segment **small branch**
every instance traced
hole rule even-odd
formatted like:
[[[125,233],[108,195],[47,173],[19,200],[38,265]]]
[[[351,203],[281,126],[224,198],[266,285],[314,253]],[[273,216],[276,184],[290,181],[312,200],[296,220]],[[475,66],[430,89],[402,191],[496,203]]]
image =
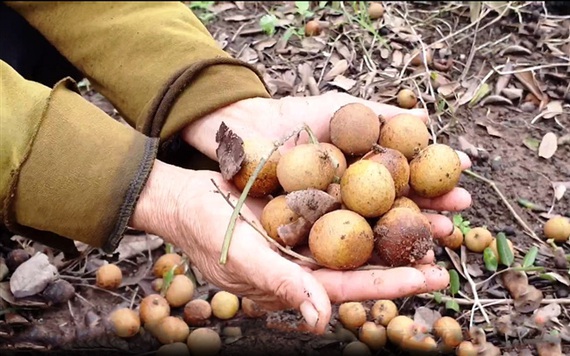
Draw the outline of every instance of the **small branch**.
[[[453,298],[449,296],[442,296],[440,301],[445,302],[453,300],[457,302],[460,305],[470,306],[475,304],[477,301],[463,298]],[[483,298],[478,300],[480,304],[492,304],[496,305],[501,304],[513,304],[515,301],[512,299],[493,299]],[[566,305],[570,304],[570,298],[545,298],[541,300],[541,304],[547,304],[556,303],[562,305]],[[424,293],[416,296],[423,299],[435,299],[434,295],[430,293]]]
[[[491,324],[490,320],[486,312],[484,307],[481,302],[478,295],[477,290],[475,283],[469,274],[465,261],[461,263],[461,264],[467,280],[471,287],[474,297],[474,303],[472,308],[470,322],[470,326],[473,326],[474,315],[475,309],[480,309],[483,316],[487,324]]]

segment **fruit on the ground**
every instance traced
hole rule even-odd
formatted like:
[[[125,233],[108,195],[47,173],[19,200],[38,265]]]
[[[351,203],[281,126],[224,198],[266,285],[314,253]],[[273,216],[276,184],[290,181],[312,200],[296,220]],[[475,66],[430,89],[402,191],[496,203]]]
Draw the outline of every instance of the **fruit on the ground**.
[[[215,330],[208,328],[197,328],[190,333],[187,339],[187,345],[193,355],[208,356],[213,356],[218,354],[221,349],[222,345],[221,339],[219,335]]]
[[[166,272],[170,271],[174,267],[174,274],[176,275],[184,273],[185,268],[182,257],[176,253],[166,253],[158,258],[154,264],[153,269],[153,275],[158,278],[162,278]]]
[[[378,220],[373,229],[376,242],[376,252],[381,259],[388,265],[392,267],[405,266],[415,263],[422,259],[433,246],[432,236],[430,223],[424,215],[407,208],[396,208],[389,211]]]
[[[454,149],[447,145],[443,144],[432,144],[423,149],[419,153],[410,163],[410,187],[419,195],[426,198],[433,198],[441,196],[449,192],[455,188],[459,181],[462,173],[460,157]]]
[[[279,236],[278,231],[279,227],[295,222],[299,217],[299,215],[289,208],[287,204],[286,195],[279,195],[268,202],[263,209],[260,219],[262,226],[269,236],[281,244],[285,244]]]
[[[391,209],[398,208],[408,208],[413,210],[419,213],[421,212],[421,210],[417,204],[412,200],[409,198],[405,196],[401,196],[397,198],[396,198],[391,208]]]
[[[488,247],[490,248],[496,257],[499,264],[500,262],[501,264],[501,259],[500,255],[498,251],[497,240],[496,238],[493,238],[491,242]],[[514,255],[515,251],[514,250],[513,243],[509,240],[511,239],[506,239],[507,243],[508,246],[512,254]]]
[[[174,316],[167,316],[159,321],[153,329],[153,334],[161,344],[169,344],[177,342],[185,342],[190,332],[189,326],[181,318]]]
[[[456,349],[456,355],[459,356],[477,356],[478,354],[478,350],[476,346],[470,341],[465,340],[460,343]]]
[[[156,356],[190,356],[190,351],[186,343],[182,342],[174,342],[176,343],[162,345],[156,352]]]
[[[430,48],[425,50],[426,55],[424,57],[424,51],[421,49],[417,49],[419,50],[415,50],[412,54],[411,64],[415,66],[418,66],[427,64],[428,66],[432,64],[433,60],[433,52]]]
[[[180,307],[186,304],[192,299],[195,289],[194,283],[189,277],[184,274],[174,276],[166,292],[165,297],[169,304],[173,307]]]
[[[255,138],[257,139],[244,140],[243,144],[244,154],[244,158],[240,169],[232,178],[234,185],[242,192],[247,183],[254,173],[263,158],[267,156],[274,148],[274,143],[269,140]],[[280,152],[277,149],[267,160],[257,176],[253,184],[248,193],[248,196],[255,197],[262,197],[272,193],[279,188],[279,182],[277,178],[277,165],[281,156]]]
[[[445,347],[449,349],[452,349],[458,346],[463,340],[463,336],[461,326],[455,319],[447,316],[443,316],[434,322],[433,327],[433,331],[435,336],[441,339]]]
[[[410,352],[412,354],[431,354],[436,353],[438,347],[437,343],[433,337],[428,334],[419,333],[411,336],[406,337],[401,340],[400,346],[402,350]]]
[[[413,334],[415,328],[414,321],[410,317],[403,315],[398,315],[390,321],[386,328],[388,340],[396,345],[400,345],[401,341],[406,338]]]
[[[101,288],[109,290],[113,290],[118,288],[122,282],[122,272],[120,268],[114,264],[109,263],[101,266],[97,269],[96,276],[96,285]]]
[[[208,301],[201,299],[195,299],[188,302],[184,307],[183,314],[183,318],[189,326],[202,326],[206,325],[212,314],[212,307]]]
[[[383,165],[377,162],[370,160],[360,160],[350,165],[345,172],[340,181],[341,193],[341,197],[344,204],[348,209],[357,213],[366,218],[373,218],[378,217],[385,213],[391,208],[396,196],[395,186],[394,181],[388,169]]]
[[[395,189],[396,197],[402,196],[407,192],[410,174],[410,170],[408,161],[404,155],[400,151],[390,148],[376,147],[371,155],[365,157],[369,160],[377,162],[385,166],[388,170],[393,178]]]
[[[245,316],[251,318],[259,318],[267,314],[267,310],[263,309],[259,304],[249,298],[245,297],[243,297],[241,303],[242,310]]]
[[[137,334],[140,329],[141,323],[138,313],[128,308],[120,308],[111,312],[109,316],[109,320],[113,331],[116,335],[122,338],[126,338],[131,337]]]
[[[371,2],[368,8],[368,13],[370,20],[374,20],[378,19],[382,17],[384,13],[384,8],[382,4],[378,2]]]
[[[399,106],[406,109],[410,109],[416,106],[418,99],[416,95],[412,90],[408,89],[403,89],[398,92],[397,98],[397,102]]]
[[[277,176],[280,183],[285,192],[290,192],[312,188],[321,190],[325,190],[335,177],[336,168],[333,163],[327,150],[319,144],[307,143],[297,145],[283,154],[277,166]]]
[[[434,237],[434,239],[438,245],[454,250],[460,248],[464,240],[464,236],[461,230],[455,225],[453,231],[450,235],[444,236]]]
[[[359,329],[358,339],[362,342],[366,344],[372,351],[377,351],[381,349],[386,345],[387,339],[386,330],[385,326],[377,324],[371,321],[366,321]]]
[[[226,320],[234,317],[237,313],[239,309],[239,298],[235,294],[225,291],[218,291],[212,298],[210,302],[212,308],[212,312],[214,316],[220,319]]]
[[[387,300],[377,300],[371,308],[370,312],[372,319],[374,322],[383,326],[387,326],[391,320],[398,316],[398,309],[396,305],[393,301],[385,299]]]
[[[372,229],[370,225],[365,218],[354,212],[349,210],[340,209],[328,213],[319,218],[312,227],[309,236],[309,248],[315,260],[320,264],[329,268],[337,270],[347,270],[356,268],[361,266],[369,260],[372,255],[374,247],[374,237]]]
[[[160,292],[164,284],[164,282],[163,278],[156,278],[151,282],[151,286],[152,290],[156,292]]]
[[[333,144],[325,142],[321,142],[320,144],[329,154],[332,162],[335,167],[336,176],[340,178],[344,173],[347,167],[347,161],[345,156],[341,150]]]
[[[358,341],[353,341],[349,343],[343,348],[342,355],[343,356],[371,356],[372,354],[369,348],[365,343]]]
[[[403,153],[406,158],[410,160],[419,152],[428,146],[430,137],[427,127],[423,121],[416,116],[409,114],[399,114],[392,118],[384,121],[381,127],[378,143],[384,147],[395,149]]]
[[[305,25],[305,35],[308,36],[316,36],[320,34],[322,29],[320,24],[319,21],[313,20],[309,20]]]
[[[344,328],[351,330],[355,330],[364,324],[367,320],[367,314],[363,304],[359,302],[344,302],[339,306],[338,313],[339,320],[342,324]]]
[[[142,299],[139,308],[139,314],[141,321],[143,325],[151,325],[155,324],[159,321],[165,317],[170,315],[171,310],[170,306],[168,302],[164,297],[159,294],[150,294]]]
[[[481,253],[490,245],[494,238],[489,230],[485,227],[476,227],[471,229],[465,234],[464,241],[465,245],[471,252]]]
[[[566,217],[562,216],[555,216],[551,218],[544,224],[543,229],[544,236],[548,239],[553,239],[554,241],[562,243],[567,241],[570,237],[570,219]]]
[[[343,106],[335,112],[330,121],[330,139],[332,143],[347,155],[352,156],[363,155],[372,149],[373,145],[377,142],[380,131],[380,120],[374,111],[364,104],[358,103],[351,103]]]
[[[22,249],[13,249],[15,250],[10,251],[6,257],[5,263],[9,270],[9,271],[13,272],[23,263],[29,259],[30,259],[31,255],[26,250]]]

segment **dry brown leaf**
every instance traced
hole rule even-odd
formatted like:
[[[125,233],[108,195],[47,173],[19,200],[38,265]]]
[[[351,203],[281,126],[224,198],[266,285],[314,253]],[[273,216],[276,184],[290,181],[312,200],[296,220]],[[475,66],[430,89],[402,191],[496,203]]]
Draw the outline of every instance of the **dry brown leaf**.
[[[380,55],[382,59],[388,59],[390,57],[391,51],[388,49],[384,47],[383,46],[380,50]]]
[[[557,141],[557,137],[553,132],[549,132],[544,135],[539,146],[538,155],[543,158],[548,159],[552,157],[555,153],[558,146]]]
[[[254,48],[258,51],[262,51],[273,46],[277,43],[277,40],[274,38],[268,38],[258,42],[254,45]]]
[[[515,77],[535,96],[538,100],[543,101],[544,93],[542,92],[534,75],[531,71],[523,71],[514,73]]]
[[[335,63],[331,69],[324,75],[323,80],[328,81],[333,79],[339,75],[342,75],[349,67],[348,61],[346,59],[342,59]]]
[[[451,261],[458,273],[464,278],[466,278],[465,273],[464,275],[463,269],[461,263],[461,259],[459,255],[454,251],[450,249],[447,247],[444,248],[450,258]]]
[[[236,1],[234,2],[236,6],[239,10],[243,10],[245,5],[245,2],[243,1]]]
[[[404,54],[399,50],[395,50],[392,54],[392,60],[391,65],[395,67],[400,67],[401,65],[402,67]]]
[[[438,89],[443,86],[447,85],[452,84],[452,83],[447,77],[440,73],[436,72],[432,72],[432,74],[430,77],[431,82],[434,89]],[[460,88],[461,84],[457,83]]]
[[[209,7],[209,11],[210,11],[215,14],[218,14],[228,10],[232,9],[236,7],[236,4],[234,4],[230,2],[221,2]]]
[[[318,37],[310,36],[312,37],[307,37],[303,39],[301,43],[303,50],[304,50],[312,54],[316,54],[322,51],[326,46],[326,42],[322,39]]]
[[[456,82],[451,82],[451,83],[440,85],[438,89],[437,90],[438,94],[447,99],[451,97],[455,96],[457,90],[461,87],[460,83]],[[442,76],[437,77],[442,78],[446,79]]]
[[[346,91],[348,91],[354,87],[356,85],[357,81],[354,80],[346,77],[342,75],[339,75],[335,77],[335,79],[331,82],[328,83],[342,89]]]
[[[511,100],[518,100],[522,98],[523,94],[523,90],[518,88],[505,88],[501,90],[500,94],[504,95],[506,97]]]
[[[570,181],[566,182],[554,182],[552,183],[555,193],[555,198],[560,201],[563,197],[567,189],[570,189]]]
[[[481,106],[492,104],[499,105],[497,104],[504,105],[513,105],[512,101],[511,100],[500,95],[490,95],[481,101],[480,104]]]
[[[478,120],[477,125],[485,127],[486,130],[489,135],[497,137],[503,137],[501,133],[496,129],[492,126],[483,122],[479,121]]]
[[[552,101],[547,104],[545,108],[545,112],[542,117],[548,119],[554,118],[556,116],[563,113],[562,101]]]
[[[224,21],[229,22],[240,22],[249,20],[253,17],[251,16],[247,16],[240,14],[236,14],[238,15],[235,15],[224,17]]]
[[[502,56],[506,54],[513,54],[522,55],[520,54],[532,55],[532,51],[522,46],[518,45],[512,45],[507,47],[500,52],[501,57]]]
[[[259,59],[258,52],[253,49],[249,47],[245,47],[238,58],[243,61],[251,64],[256,63]]]
[[[426,331],[429,332],[433,329],[433,325],[436,321],[442,317],[440,313],[427,307],[420,307],[415,310],[413,319],[416,324],[425,327]]]
[[[503,74],[505,75],[500,75],[496,83],[495,88],[495,94],[499,94],[506,88],[510,81],[512,77],[512,74]],[[509,62],[507,62],[505,66],[504,71],[508,72],[512,71],[512,64],[509,60]],[[522,97],[522,92],[521,95]]]
[[[473,79],[468,82],[466,82],[462,83],[462,86],[468,90],[461,96],[457,102],[457,107],[461,106],[469,102],[475,97],[479,84],[478,80],[474,79]]]
[[[231,180],[234,176],[241,168],[245,155],[243,147],[243,140],[222,122],[216,134],[216,142],[219,144],[216,150],[216,154],[218,159],[221,173],[225,180]]]

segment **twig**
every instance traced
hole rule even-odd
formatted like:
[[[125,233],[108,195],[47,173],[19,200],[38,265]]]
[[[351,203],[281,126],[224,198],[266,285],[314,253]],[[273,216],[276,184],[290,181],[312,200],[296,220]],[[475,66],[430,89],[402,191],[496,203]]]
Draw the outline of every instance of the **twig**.
[[[134,291],[130,302],[129,309],[133,309],[133,307],[136,297],[138,293],[139,287],[139,285],[137,285]]]
[[[532,238],[542,243],[544,243],[536,234],[527,224],[516,212],[508,200],[497,186],[495,182],[478,174],[468,169],[463,171],[468,175],[480,180],[488,184],[499,196],[508,209],[511,213],[515,219],[527,232]]]
[[[101,288],[97,286],[88,284],[82,284],[78,286],[85,287],[86,287],[98,290],[105,292],[114,296],[122,299],[125,301],[130,303],[130,300],[123,296],[119,294],[106,289]]]
[[[479,303],[488,305],[491,304],[495,305],[504,304],[512,304],[516,301],[512,299],[494,299],[482,298],[484,299],[479,299]],[[453,298],[449,296],[441,296],[441,301],[444,302],[455,300],[459,305],[469,306],[477,303],[473,300],[462,298]],[[564,305],[570,304],[570,298],[545,298],[541,300],[541,304],[548,304],[555,303],[559,304]],[[416,296],[423,299],[433,299],[436,297],[430,293],[423,293]]]
[[[487,324],[491,324],[490,320],[487,313],[486,313],[485,309],[480,300],[477,292],[475,283],[469,274],[465,261],[464,260],[461,264],[467,280],[471,287],[474,297],[474,302],[471,313],[470,322],[470,326],[473,326],[474,316],[474,312],[478,309],[480,310]]]

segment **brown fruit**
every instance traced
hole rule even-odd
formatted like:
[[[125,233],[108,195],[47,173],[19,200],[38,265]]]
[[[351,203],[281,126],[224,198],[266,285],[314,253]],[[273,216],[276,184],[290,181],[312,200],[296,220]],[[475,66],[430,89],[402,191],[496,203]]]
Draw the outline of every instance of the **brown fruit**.
[[[267,314],[267,310],[263,309],[259,304],[250,299],[246,297],[243,297],[241,303],[242,310],[245,316],[249,318],[259,318]]]
[[[96,285],[100,288],[111,290],[117,289],[121,285],[122,281],[122,272],[120,268],[114,264],[106,264],[99,267],[96,273]]]
[[[188,348],[187,344],[182,342],[175,342],[175,343],[163,345],[158,349],[155,355],[156,356],[191,356],[190,351]]]
[[[374,238],[372,229],[366,219],[353,211],[340,209],[330,212],[324,215],[317,220],[312,227],[309,237],[309,248],[315,260],[320,264],[329,268],[337,270],[347,270],[356,268],[361,266],[369,260],[372,254],[374,247]]]
[[[384,8],[382,4],[378,2],[371,2],[368,8],[368,13],[370,20],[374,20],[378,19],[382,17],[384,13]]]
[[[470,341],[462,341],[458,346],[456,349],[456,355],[459,356],[478,356],[478,350],[476,346]]]
[[[562,243],[566,242],[570,237],[570,219],[563,216],[556,216],[549,219],[544,225],[543,230],[544,236],[548,239],[552,239],[557,242]]]
[[[434,335],[442,340],[445,347],[449,349],[452,349],[456,347],[463,341],[463,337],[461,325],[454,319],[448,316],[444,316],[435,321],[433,325]]]
[[[446,247],[453,250],[460,248],[464,240],[464,236],[462,232],[459,228],[455,226],[452,234],[446,236],[440,237],[434,237],[434,239],[439,246]]]
[[[318,36],[321,32],[322,29],[320,24],[319,21],[313,20],[309,20],[305,25],[305,35],[308,36]]]
[[[322,142],[320,144],[329,154],[332,162],[335,167],[336,176],[340,178],[344,173],[347,167],[347,161],[345,156],[341,150],[337,147],[330,143]]]
[[[358,302],[346,302],[341,304],[340,305],[338,311],[339,320],[345,328],[351,330],[355,330],[361,326],[365,323],[367,318],[366,311],[362,303]]]
[[[497,239],[495,238],[494,237],[488,247],[492,250],[497,259],[498,263],[501,263],[501,259],[498,250],[497,243]],[[513,254],[515,253],[513,244],[510,239],[506,239],[509,248]]]
[[[426,254],[433,246],[431,228],[429,221],[422,214],[406,208],[396,208],[391,210],[379,219],[373,229],[376,240],[376,252],[383,261],[390,267],[406,266],[415,263],[423,258]]]
[[[176,275],[184,273],[185,268],[182,257],[178,254],[174,253],[166,253],[158,258],[154,264],[153,269],[153,275],[158,278],[162,278],[166,272],[170,271],[175,266],[174,273]]]
[[[222,347],[222,342],[219,334],[215,331],[209,328],[197,328],[190,333],[187,339],[187,345],[193,355],[208,356],[213,356],[218,354]]]
[[[414,333],[415,328],[414,321],[410,317],[403,315],[398,315],[390,321],[386,328],[388,338],[392,343],[396,345],[400,345],[402,340],[410,336]]]
[[[433,62],[433,52],[430,48],[425,50],[426,54],[425,58],[423,52],[420,48],[420,50],[415,50],[412,54],[411,64],[415,66],[425,65],[426,63],[429,67]]]
[[[122,338],[126,338],[131,337],[135,335],[139,332],[141,324],[138,314],[134,311],[128,308],[122,308],[114,310],[110,315],[109,318],[113,332],[118,336]]]
[[[345,172],[340,181],[341,191],[341,198],[346,207],[366,218],[372,218],[380,216],[389,210],[393,203],[396,195],[394,181],[388,169],[383,165],[377,162],[370,160],[360,160],[350,165]]]
[[[212,315],[212,309],[210,304],[208,301],[201,299],[196,299],[191,301],[190,301],[185,305],[183,313],[183,318],[186,323],[190,326],[205,326]]]
[[[466,248],[473,252],[481,253],[490,245],[494,238],[491,233],[487,228],[483,227],[476,227],[470,229],[465,235],[464,241]]]
[[[404,155],[399,151],[389,148],[377,147],[370,156],[365,156],[365,159],[371,160],[379,163],[385,166],[388,170],[393,178],[395,188],[396,198],[404,195],[408,189],[408,186],[410,174],[410,170],[408,161]]]
[[[156,278],[151,282],[151,286],[152,290],[156,292],[160,292],[164,284],[164,282],[163,278]]]
[[[343,106],[335,112],[330,121],[330,137],[332,144],[339,148],[343,152],[348,155],[353,156],[363,155],[372,149],[373,145],[377,142],[380,131],[380,121],[375,112],[364,104],[356,103],[351,103]]]
[[[326,148],[318,144],[307,143],[297,145],[290,150],[283,154],[277,166],[277,176],[279,181],[285,192],[290,192],[312,188],[321,190],[325,190],[334,179],[336,170]]]
[[[154,333],[153,334],[158,340],[161,344],[169,344],[177,342],[185,342],[190,332],[189,326],[181,318],[174,316],[167,316],[159,321],[153,329]]]
[[[418,101],[418,99],[416,95],[412,90],[408,89],[403,89],[398,92],[397,98],[397,102],[398,104],[401,108],[410,109],[415,107]]]
[[[374,322],[383,326],[387,326],[391,320],[398,316],[398,309],[396,305],[393,301],[389,300],[377,300],[370,310],[371,316]]]
[[[243,190],[263,158],[267,156],[274,148],[274,143],[269,140],[259,139],[244,140],[243,146],[244,152],[244,157],[241,168],[232,179],[235,186],[241,191]],[[247,195],[253,197],[264,197],[276,191],[279,187],[279,182],[277,178],[277,165],[280,159],[281,155],[279,151],[275,151],[265,163],[255,180]]]
[[[371,321],[367,321],[360,327],[359,332],[358,339],[369,347],[373,351],[377,351],[381,349],[386,345],[387,339],[386,330],[385,326],[377,324]]]
[[[419,152],[429,145],[430,135],[426,125],[422,120],[415,116],[410,114],[400,114],[388,120],[386,120],[381,127],[378,143],[384,147],[395,149],[403,153],[406,158],[410,160]]]
[[[461,161],[456,151],[450,147],[444,144],[432,144],[421,151],[410,163],[410,186],[418,195],[427,198],[433,198],[441,196],[449,192],[455,188],[459,181],[462,173],[461,166]]]
[[[352,341],[347,344],[344,347],[342,351],[342,356],[372,356],[372,354],[368,346],[364,343],[360,341]]]
[[[142,299],[139,308],[139,313],[140,319],[143,325],[153,325],[165,317],[170,315],[170,306],[168,302],[165,298],[158,294],[151,294]]]
[[[166,292],[165,297],[169,304],[173,307],[180,307],[186,304],[192,299],[195,289],[194,283],[190,278],[183,274],[179,275],[175,275],[173,279]]]
[[[229,292],[223,291],[218,291],[213,297],[210,302],[212,308],[212,312],[215,317],[225,320],[233,318],[237,313],[240,305],[239,300],[237,296]]]
[[[260,219],[262,226],[269,236],[284,246],[283,240],[278,236],[278,228],[284,225],[286,225],[295,221],[299,218],[299,215],[292,211],[287,204],[286,195],[279,195],[268,202],[263,209]]]
[[[421,213],[421,210],[417,204],[412,200],[404,196],[399,196],[401,197],[396,198],[391,208],[391,209],[398,208],[406,208],[411,209],[416,212]]]
[[[430,354],[436,354],[438,348],[437,343],[434,338],[426,334],[418,334],[403,339],[400,344],[401,349],[409,352],[412,354],[421,354],[425,353]]]

